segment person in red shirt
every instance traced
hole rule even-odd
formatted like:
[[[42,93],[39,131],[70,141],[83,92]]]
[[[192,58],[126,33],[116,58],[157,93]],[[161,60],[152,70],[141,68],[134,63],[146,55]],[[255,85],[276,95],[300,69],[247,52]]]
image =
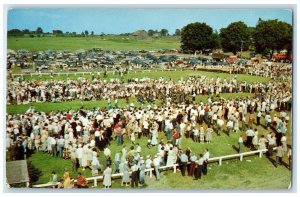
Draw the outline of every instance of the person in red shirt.
[[[88,182],[84,176],[79,172],[77,178],[77,184],[76,182],[77,188],[88,188],[87,184]]]

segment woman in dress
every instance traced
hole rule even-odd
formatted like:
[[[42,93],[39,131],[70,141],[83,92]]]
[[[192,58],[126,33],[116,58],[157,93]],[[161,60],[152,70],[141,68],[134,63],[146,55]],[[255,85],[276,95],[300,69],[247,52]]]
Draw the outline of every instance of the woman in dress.
[[[121,186],[123,186],[125,182],[125,187],[126,186],[130,186],[127,184],[130,183],[131,179],[130,181],[129,172],[128,161],[125,161],[125,162],[121,171],[123,172],[123,174]]]
[[[202,125],[200,128],[200,142],[203,143],[204,143],[204,137],[205,135],[204,128]]]
[[[153,129],[152,132],[151,144],[152,146],[156,146],[158,144],[158,140],[157,139],[158,137],[158,133],[157,129]]]
[[[104,170],[103,175],[104,175],[103,184],[105,188],[110,188],[111,186],[111,182],[112,184],[111,180],[112,168],[111,170],[110,166],[106,166],[108,167]]]
[[[208,125],[208,129],[207,127],[205,138],[207,143],[211,143],[213,130],[210,125]]]
[[[259,140],[259,150],[263,150],[266,149],[266,144],[268,140],[263,136],[265,135],[261,135],[260,139]]]
[[[141,160],[139,166],[139,181],[141,185],[144,185],[145,183],[145,167],[146,169],[145,165],[145,161],[143,160]]]
[[[252,144],[253,144],[255,148],[257,148],[258,142],[258,132],[256,128],[254,130],[254,136],[252,140]]]

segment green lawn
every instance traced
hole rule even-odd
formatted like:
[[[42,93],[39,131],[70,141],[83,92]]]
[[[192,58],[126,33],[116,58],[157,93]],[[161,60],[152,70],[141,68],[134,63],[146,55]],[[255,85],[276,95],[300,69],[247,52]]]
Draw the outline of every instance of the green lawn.
[[[234,74],[203,71],[186,70],[182,71],[176,71],[150,71],[137,72],[133,71],[123,76],[123,80],[135,78],[140,78],[147,77],[153,79],[158,79],[162,77],[166,80],[172,79],[173,80],[186,79],[186,77],[194,75],[201,75],[206,76],[210,79],[213,78],[216,80],[218,76],[222,79],[227,79],[227,82],[235,76]],[[92,79],[93,75],[96,78],[104,79],[104,74],[97,75],[99,73],[90,74],[86,74],[70,73],[67,75],[63,74],[55,74],[52,80],[65,80],[68,78],[75,80],[79,77],[83,77],[87,79]],[[260,82],[264,83],[270,81],[270,78],[268,78],[257,76],[253,76],[246,74],[237,74],[237,79],[239,82],[244,81],[251,83]],[[25,80],[36,80],[40,81],[51,80],[50,75],[42,75],[41,77],[37,75],[29,76],[31,75],[23,75]],[[121,76],[112,73],[108,73],[106,79],[117,78],[121,79]]]
[[[35,102],[31,104],[17,105],[6,105],[7,109],[6,110],[8,114],[19,114],[24,113],[28,110],[30,106],[34,107],[36,111],[43,112],[60,111],[71,110],[71,109],[76,110],[80,109],[82,105],[85,109],[91,109],[100,107],[101,108],[107,107],[107,102],[104,100],[93,101],[89,101],[73,100],[75,101],[70,101],[58,103],[46,102],[48,103],[39,103]],[[225,94],[220,94],[220,96],[226,99],[230,99],[238,97],[243,98],[249,97],[248,96],[252,97],[255,95],[248,93],[235,93],[237,94],[223,93]],[[208,99],[208,96],[199,95],[195,98],[197,102],[204,102],[206,103]],[[132,102],[134,103],[136,107],[145,107],[149,104],[141,105],[137,101],[137,99],[132,97],[131,99],[130,97],[130,103]],[[119,99],[119,107],[127,107],[127,105],[125,99]],[[158,100],[157,99],[156,104],[157,105],[161,105],[162,101]]]
[[[105,50],[139,50],[168,49],[180,49],[180,42],[178,38],[172,37],[161,38],[155,39],[145,39],[141,40],[126,36],[106,36],[102,37],[98,36],[92,37],[37,37],[33,38],[27,37],[7,37],[7,48],[13,50],[26,49],[30,51],[42,51],[50,49],[55,50],[67,50],[74,51],[80,49],[87,50],[93,48],[101,48]]]

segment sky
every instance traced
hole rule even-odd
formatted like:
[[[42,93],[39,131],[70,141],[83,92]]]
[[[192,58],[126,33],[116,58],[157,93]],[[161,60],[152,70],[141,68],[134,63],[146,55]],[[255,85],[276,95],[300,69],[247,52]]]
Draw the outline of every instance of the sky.
[[[103,32],[106,34],[112,34],[129,33],[142,29],[146,30],[153,29],[155,30],[168,29],[170,34],[174,33],[176,29],[180,29],[186,25],[193,22],[205,22],[218,32],[221,28],[226,27],[232,22],[241,21],[245,22],[249,26],[255,26],[260,17],[264,20],[273,19],[278,19],[292,24],[292,11],[285,9],[197,9],[165,9],[160,8],[156,9],[150,8],[79,8],[72,7],[66,8],[36,8],[9,8],[7,15],[7,30],[16,29],[28,29],[32,31],[38,27],[42,28],[44,32],[50,32],[57,29],[67,32],[75,32],[80,33],[85,30],[92,31],[96,34]]]

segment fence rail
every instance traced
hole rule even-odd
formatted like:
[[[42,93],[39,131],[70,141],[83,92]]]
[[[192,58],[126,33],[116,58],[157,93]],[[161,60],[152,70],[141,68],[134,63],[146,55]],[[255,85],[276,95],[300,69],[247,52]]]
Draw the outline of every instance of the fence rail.
[[[243,158],[246,156],[254,155],[258,153],[259,158],[261,158],[263,154],[267,152],[269,150],[267,149],[264,149],[260,150],[252,151],[236,154],[227,155],[218,157],[210,158],[208,160],[209,163],[218,162],[220,166],[221,164],[222,166],[222,161],[228,159],[239,158],[240,161],[243,161]],[[93,186],[96,187],[97,187],[98,180],[99,181],[103,180],[104,176],[97,176],[93,177],[89,177],[85,179],[89,182],[93,181]],[[44,188],[56,186],[60,183],[58,182],[56,183],[50,183],[35,185],[32,186],[35,188]],[[180,164],[176,164],[168,166],[163,166],[158,169],[162,170],[166,170],[172,169],[175,174],[177,169],[177,168],[179,165]],[[122,173],[118,173],[116,174],[112,174],[111,178],[117,178],[122,176],[124,174]],[[154,168],[149,168],[151,169],[146,169],[145,172],[149,172],[151,178],[153,175],[152,170],[153,172]],[[276,147],[272,149],[275,150],[278,148]],[[75,183],[78,181],[74,180]]]

